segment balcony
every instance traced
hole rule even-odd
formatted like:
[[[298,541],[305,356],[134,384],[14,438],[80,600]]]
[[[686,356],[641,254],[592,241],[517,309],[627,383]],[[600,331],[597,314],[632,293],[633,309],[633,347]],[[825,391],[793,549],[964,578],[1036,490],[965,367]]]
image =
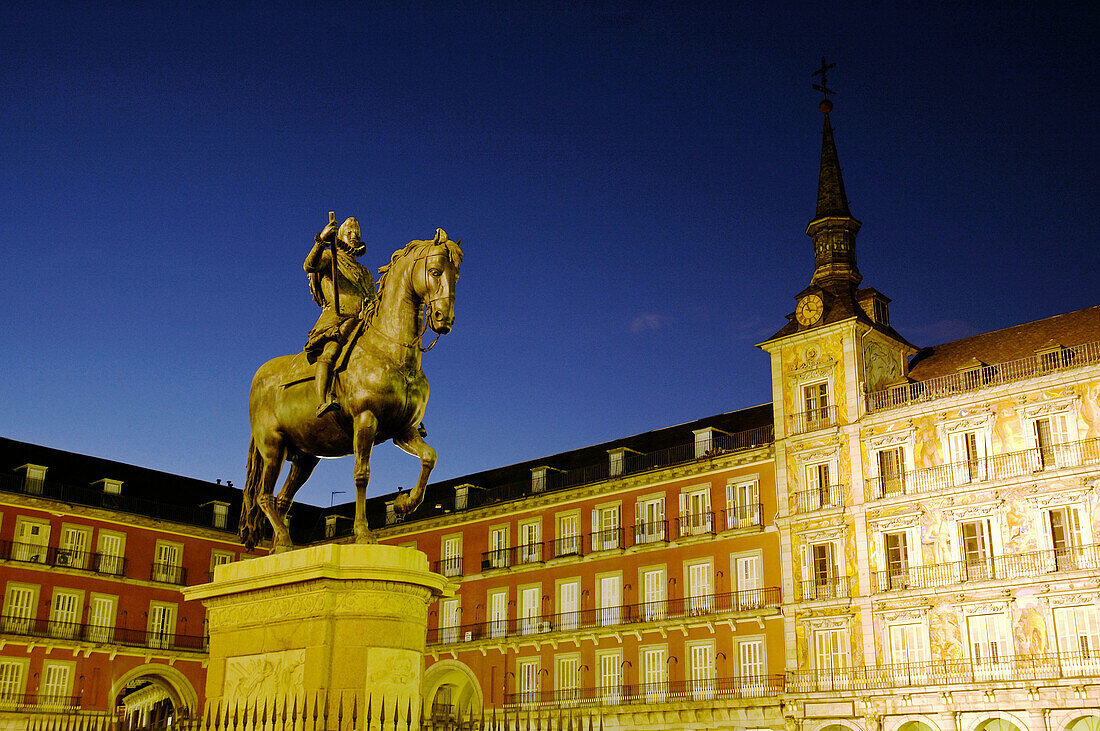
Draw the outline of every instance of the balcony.
[[[571,631],[584,628],[615,626],[736,612],[749,612],[778,610],[781,602],[781,591],[777,586],[720,594],[711,594],[635,604],[592,608],[571,612],[495,620],[457,626],[447,626],[427,630],[427,644],[434,645],[557,631]]]
[[[559,558],[569,556],[583,556],[583,543],[580,535],[569,535],[563,537],[557,538],[552,541],[554,558]]]
[[[20,694],[4,691],[0,695],[0,711],[24,710],[29,711],[40,709],[47,709],[53,711],[68,711],[80,709],[82,702],[81,695],[66,696],[32,693]]]
[[[817,601],[850,598],[850,576],[823,576],[807,581],[801,581],[801,601]]]
[[[731,530],[762,526],[762,504],[758,503],[741,505],[723,510],[723,523],[726,530]]]
[[[999,455],[908,471],[901,474],[870,478],[866,480],[868,495],[875,499],[904,495],[925,493],[966,487],[977,483],[1031,476],[1048,471],[1073,468],[1100,463],[1100,437],[1084,440],[1052,445]]]
[[[453,577],[462,576],[463,571],[462,556],[443,558],[432,563],[432,571],[441,574],[446,577]]]
[[[807,490],[799,491],[794,494],[790,510],[791,514],[801,514],[841,507],[843,500],[843,485],[834,484]]]
[[[619,528],[607,529],[594,532],[589,535],[589,541],[590,551],[594,552],[620,549],[625,548],[624,531],[620,526]]]
[[[158,582],[182,586],[186,584],[187,572],[184,567],[170,563],[152,563],[150,573],[150,580]]]
[[[970,659],[897,664],[825,670],[811,670],[788,672],[786,679],[786,692],[791,693],[878,691],[895,688],[954,685],[972,686],[981,682],[1029,682],[1081,677],[1094,677],[1100,673],[1100,652],[1061,653],[1021,656],[1007,656],[999,659],[976,661]]]
[[[837,425],[837,415],[836,406],[827,406],[788,416],[788,428],[789,434],[794,435],[802,434],[822,429],[833,427]]]
[[[714,533],[714,513],[709,511],[700,513],[680,515],[677,520],[678,532],[679,537],[684,537]]]
[[[115,576],[124,576],[126,567],[126,558],[119,556],[90,552],[83,552],[34,544],[9,541],[0,541],[0,560],[8,560],[74,569]]]
[[[503,569],[517,566],[542,562],[543,550],[543,543],[532,543],[525,545],[491,550],[482,553],[482,570]]]
[[[3,615],[0,619],[0,628],[4,635],[57,639],[104,644],[121,645],[190,652],[206,652],[208,642],[206,637],[127,628],[103,626],[41,618],[32,618]]]
[[[620,684],[612,686],[561,689],[544,691],[534,690],[504,694],[505,708],[540,709],[643,704],[774,697],[784,691],[785,679],[783,675],[727,677],[639,684]]]
[[[996,581],[1035,578],[1057,572],[1100,569],[1100,545],[1077,546],[1045,551],[1024,553],[915,567],[895,568],[872,574],[872,592],[879,593],[950,586],[978,581]]]
[[[1086,344],[1016,360],[917,382],[904,384],[869,394],[867,406],[869,412],[881,411],[916,403],[920,403],[1046,375],[1053,373],[1100,362],[1100,340]]]
[[[633,545],[639,545],[651,544],[668,541],[668,520],[663,520],[644,523],[639,523],[633,526]]]

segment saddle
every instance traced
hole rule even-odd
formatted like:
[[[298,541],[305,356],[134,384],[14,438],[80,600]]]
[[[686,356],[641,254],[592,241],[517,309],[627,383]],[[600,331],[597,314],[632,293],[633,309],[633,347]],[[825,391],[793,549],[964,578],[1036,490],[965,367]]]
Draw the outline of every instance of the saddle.
[[[281,384],[281,388],[285,389],[300,384],[315,380],[315,365],[308,360],[306,353],[302,351],[294,355],[285,372],[285,379]],[[333,367],[332,373],[334,381],[342,371],[346,369],[351,351],[364,329],[364,323],[361,319],[356,322]]]

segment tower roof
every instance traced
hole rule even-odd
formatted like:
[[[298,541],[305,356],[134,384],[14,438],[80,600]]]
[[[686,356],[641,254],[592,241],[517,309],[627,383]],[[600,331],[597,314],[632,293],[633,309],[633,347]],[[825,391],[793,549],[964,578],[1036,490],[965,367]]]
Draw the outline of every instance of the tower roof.
[[[829,114],[832,104],[826,100],[822,102],[821,108],[824,113],[823,139],[820,164],[816,210],[814,220],[832,217],[852,218],[844,185]]]

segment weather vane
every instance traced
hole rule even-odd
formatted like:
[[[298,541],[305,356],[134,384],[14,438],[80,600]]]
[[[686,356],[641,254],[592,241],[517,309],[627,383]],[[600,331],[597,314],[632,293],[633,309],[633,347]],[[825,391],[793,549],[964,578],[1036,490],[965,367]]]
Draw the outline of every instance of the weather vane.
[[[827,101],[829,94],[834,94],[835,92],[827,87],[827,71],[835,67],[836,63],[828,64],[823,55],[821,62],[821,67],[817,70],[813,72],[812,76],[821,76],[821,84],[813,84],[813,89],[821,92]]]

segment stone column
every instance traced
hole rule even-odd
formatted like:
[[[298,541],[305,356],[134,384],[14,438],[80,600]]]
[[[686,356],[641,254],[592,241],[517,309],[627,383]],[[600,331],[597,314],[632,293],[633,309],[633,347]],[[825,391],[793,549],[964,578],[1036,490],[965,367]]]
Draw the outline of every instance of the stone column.
[[[414,549],[380,545],[322,544],[217,567],[213,583],[183,589],[187,600],[201,600],[206,607],[210,642],[206,686],[206,704],[240,705],[318,694],[323,698],[357,697],[361,709],[370,697],[376,706],[383,697],[388,708],[396,701],[403,710],[411,700],[414,713],[419,710],[428,606],[440,596],[452,596],[455,588],[442,576],[429,572],[426,554]]]

